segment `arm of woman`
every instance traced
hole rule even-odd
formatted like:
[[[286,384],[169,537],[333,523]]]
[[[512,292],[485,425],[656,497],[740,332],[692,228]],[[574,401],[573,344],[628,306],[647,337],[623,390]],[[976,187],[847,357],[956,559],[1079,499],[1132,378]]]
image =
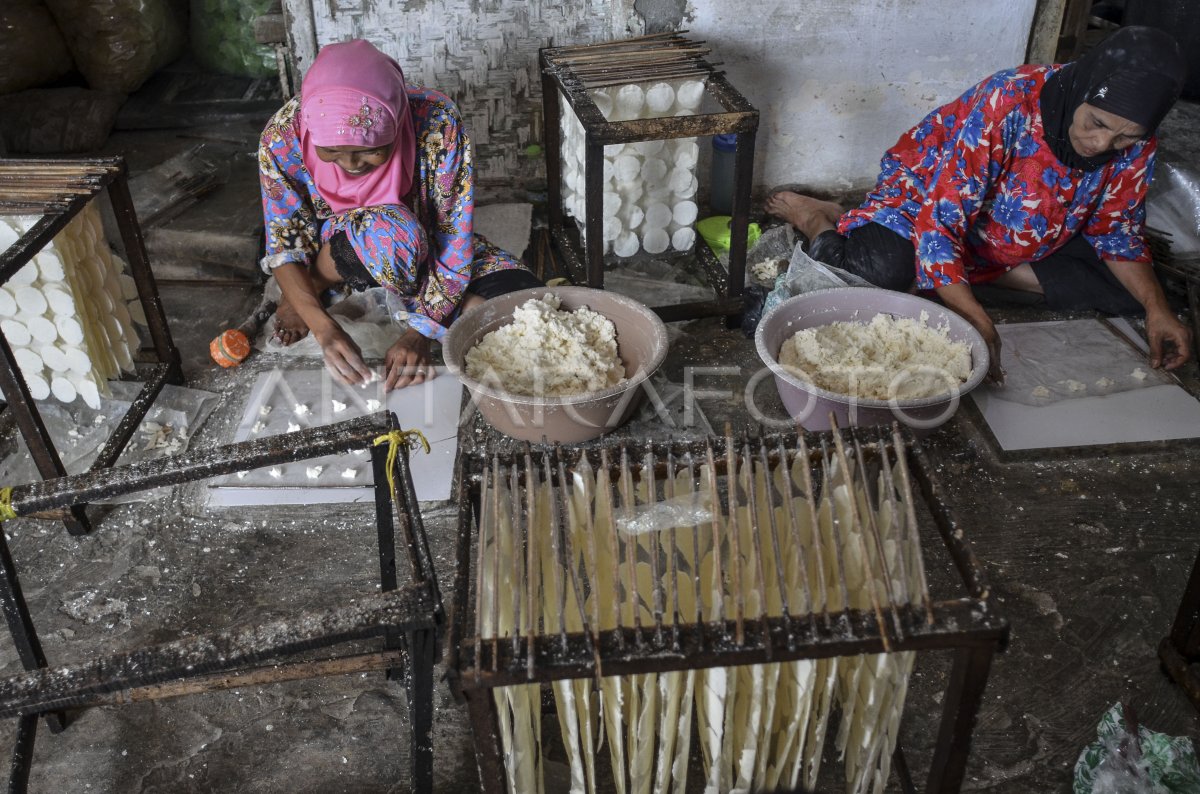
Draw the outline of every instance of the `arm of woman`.
[[[1121,283],[1146,310],[1146,332],[1150,349],[1150,365],[1154,368],[1176,369],[1188,361],[1192,353],[1192,335],[1190,329],[1180,321],[1170,309],[1160,284],[1150,263],[1105,259],[1105,263]]]
[[[336,376],[348,383],[364,382],[372,377],[357,346],[338,324],[324,310],[308,269],[319,256],[319,230],[315,209],[301,177],[303,164],[294,120],[299,101],[293,99],[274,115],[261,136],[258,157],[264,219],[266,255],[262,262],[263,269],[275,278],[284,297],[320,344],[327,365]]]
[[[916,280],[918,288],[935,290],[944,303],[974,326],[988,344],[990,359],[989,382],[1002,383],[1004,374],[1001,364],[1001,343],[993,322],[971,292],[964,263],[964,240],[989,194],[998,165],[1004,161],[1014,142],[1009,139],[1020,126],[1007,123],[1004,115],[992,109],[1004,104],[997,100],[1006,83],[1002,72],[983,85],[967,99],[945,106],[940,113],[927,118],[923,124],[943,124],[952,113],[963,120],[956,133],[935,150],[926,153],[931,175],[926,186],[925,196],[913,223],[916,252]]]
[[[1135,145],[1128,155],[1128,162],[1114,172],[1107,185],[1101,202],[1088,221],[1083,234],[1117,279],[1144,308],[1146,313],[1146,331],[1150,348],[1150,365],[1155,368],[1175,369],[1187,362],[1191,355],[1191,332],[1171,311],[1151,264],[1151,254],[1142,234],[1145,217],[1145,201],[1156,158],[1156,139]]]
[[[459,308],[470,280],[474,253],[473,212],[473,157],[470,140],[456,108],[448,98],[430,91],[428,118],[418,119],[418,157],[424,159],[424,166],[418,165],[419,190],[426,191],[433,218],[428,234],[431,252],[429,273],[415,300],[416,315],[410,315],[410,328],[388,351],[385,358],[385,389],[390,390],[421,382],[432,376],[430,340],[440,340]]]

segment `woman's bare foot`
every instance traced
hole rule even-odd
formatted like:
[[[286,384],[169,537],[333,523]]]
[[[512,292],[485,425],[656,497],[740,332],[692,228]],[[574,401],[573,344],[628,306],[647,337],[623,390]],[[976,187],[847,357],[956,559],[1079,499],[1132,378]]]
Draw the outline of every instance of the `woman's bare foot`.
[[[309,328],[285,297],[280,299],[276,310],[274,326],[275,330],[273,335],[283,346],[288,346],[303,339],[309,332]]]
[[[804,235],[810,242],[821,233],[835,228],[837,222],[843,211],[840,205],[831,201],[826,201],[788,191],[780,191],[768,197],[765,206],[768,213],[789,223]]]

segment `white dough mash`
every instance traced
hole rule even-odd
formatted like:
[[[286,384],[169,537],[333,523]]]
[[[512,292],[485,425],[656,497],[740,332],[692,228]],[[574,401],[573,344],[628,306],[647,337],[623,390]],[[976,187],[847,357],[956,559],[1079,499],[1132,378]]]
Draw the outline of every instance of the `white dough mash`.
[[[465,354],[466,372],[470,377],[488,384],[497,384],[510,393],[531,396],[566,396],[601,390],[617,385],[624,380],[624,366],[617,353],[616,331],[612,321],[584,306],[572,311],[561,310],[559,297],[547,293],[540,299],[531,299],[513,311],[513,322],[487,334]]]
[[[922,312],[919,319],[897,318],[883,313],[875,315],[868,323],[840,322],[801,331],[784,341],[779,354],[779,363],[801,379],[827,391],[869,399],[886,400],[894,398],[904,400],[933,397],[948,393],[953,385],[965,382],[971,374],[971,349],[967,343],[951,341],[946,328],[933,328],[928,325],[928,315]]]

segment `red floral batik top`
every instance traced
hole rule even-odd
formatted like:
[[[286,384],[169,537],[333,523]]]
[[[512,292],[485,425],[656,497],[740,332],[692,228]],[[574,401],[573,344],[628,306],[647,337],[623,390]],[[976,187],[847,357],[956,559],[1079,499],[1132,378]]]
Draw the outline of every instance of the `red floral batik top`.
[[[1094,172],[1071,169],[1060,163],[1044,139],[1038,96],[1045,81],[1059,66],[1028,65],[996,73],[955,100],[933,111],[884,154],[877,184],[861,206],[843,215],[837,228],[844,234],[868,222],[876,222],[914,241],[918,289],[931,289],[961,282],[984,283],[1023,263],[1042,260],[1079,232],[1104,260],[1150,262],[1150,254],[1142,235],[1145,193],[1152,174],[1156,144],[1154,137],[1133,144]]]

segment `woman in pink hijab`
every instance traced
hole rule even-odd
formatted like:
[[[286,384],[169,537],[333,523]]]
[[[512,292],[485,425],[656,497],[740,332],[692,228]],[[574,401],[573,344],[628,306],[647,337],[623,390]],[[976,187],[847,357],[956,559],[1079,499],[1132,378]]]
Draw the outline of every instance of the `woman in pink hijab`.
[[[463,310],[499,294],[541,285],[515,258],[473,233],[473,160],[468,136],[454,104],[439,92],[406,84],[399,65],[363,39],[324,46],[303,80],[301,94],[284,105],[265,127],[260,143],[259,162],[266,231],[265,270],[276,278],[282,292],[274,336],[286,346],[311,332],[322,347],[327,367],[346,383],[364,383],[373,376],[355,343],[326,311],[321,297],[333,288],[362,289],[382,285],[405,304],[407,330],[386,353],[383,376],[388,390],[424,380],[432,374],[430,347]]]

